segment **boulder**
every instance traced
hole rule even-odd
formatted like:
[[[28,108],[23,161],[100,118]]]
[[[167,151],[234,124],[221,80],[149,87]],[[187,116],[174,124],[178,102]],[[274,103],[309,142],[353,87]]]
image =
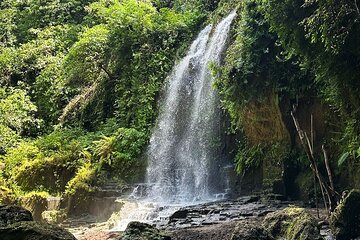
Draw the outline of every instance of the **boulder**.
[[[35,222],[36,221],[25,221],[21,222],[18,222],[8,225],[0,227],[0,239],[3,240],[77,240],[74,236],[66,230],[54,225]]]
[[[360,236],[360,190],[353,190],[347,194],[341,202],[336,208],[330,218],[330,223],[331,229],[334,235],[337,239],[346,240],[358,237]]]
[[[266,232],[262,227],[255,225],[250,224],[245,222],[242,222],[237,225],[235,230],[231,238],[231,240],[270,240],[270,239]]]
[[[42,213],[42,217],[43,221],[48,222],[46,223],[50,223],[57,224],[63,222],[66,218],[67,216],[65,211],[63,210],[53,210],[49,211],[45,211]]]
[[[4,205],[0,205],[0,239],[3,240],[77,240],[74,236],[66,230],[54,225],[43,223],[35,222],[32,217],[31,212],[19,206]]]
[[[32,215],[31,212],[19,206],[5,205],[0,205],[0,227],[22,221],[33,221]]]
[[[123,236],[119,239],[124,240],[171,240],[171,237],[165,235],[160,231],[154,227],[150,225],[145,223],[135,222],[130,222],[125,231]]]
[[[264,220],[263,225],[266,231],[272,239],[298,240],[318,240],[322,239],[318,225],[317,220],[313,216],[308,213],[303,208],[289,207],[282,210],[277,211],[273,213],[268,214]]]
[[[169,217],[169,222],[174,222],[178,219],[186,219],[189,213],[189,210],[185,209],[182,209],[178,210]]]

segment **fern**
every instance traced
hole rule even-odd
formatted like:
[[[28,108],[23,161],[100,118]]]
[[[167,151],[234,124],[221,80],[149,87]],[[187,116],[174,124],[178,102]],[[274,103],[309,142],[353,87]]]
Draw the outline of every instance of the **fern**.
[[[350,154],[351,153],[347,152],[345,153],[339,158],[338,162],[338,166],[344,165],[342,164],[347,160],[350,155]]]

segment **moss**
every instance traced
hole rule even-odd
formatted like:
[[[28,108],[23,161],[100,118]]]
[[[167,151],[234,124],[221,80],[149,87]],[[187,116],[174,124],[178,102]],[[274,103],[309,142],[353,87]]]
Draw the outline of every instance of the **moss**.
[[[330,223],[333,233],[337,239],[346,240],[358,237],[360,236],[360,190],[352,190],[342,201],[337,207],[333,213],[330,218]]]
[[[68,200],[67,211],[68,216],[76,216],[89,211],[89,204],[88,204],[91,199],[91,195],[94,191],[93,183],[95,180],[96,175],[96,171],[94,167],[89,163],[85,163],[78,171],[74,178],[70,180],[66,187],[65,196]]]
[[[287,229],[286,238],[287,239],[292,240],[296,240],[315,239],[312,237],[318,233],[317,229],[318,225],[314,220],[311,215],[307,214],[302,214],[301,216],[294,219],[291,223]]]
[[[95,189],[91,186],[93,181],[95,180],[96,174],[95,168],[92,167],[91,163],[86,163],[80,168],[79,169],[74,178],[73,178],[67,183],[65,194],[68,196],[75,195],[77,191],[87,192],[91,192]]]
[[[293,207],[289,207],[282,210],[269,214],[265,219],[263,225],[266,230],[270,236],[274,239],[297,240],[313,240],[322,239],[320,233],[316,219],[302,208]]]
[[[170,237],[165,235],[157,229],[149,224],[137,222],[130,222],[122,238],[122,240],[149,240],[147,239],[156,240],[171,240],[171,238]]]
[[[40,156],[34,160],[25,162],[13,173],[12,180],[17,183],[23,191],[29,191],[45,189],[51,193],[58,193],[64,191],[65,187],[67,183],[75,174],[76,165],[77,159],[74,159],[73,153],[60,153],[51,157],[46,157]]]
[[[66,219],[67,215],[65,211],[63,210],[52,210],[50,211],[44,211],[42,214],[42,218],[43,218],[45,222],[50,223],[57,224],[62,222]]]

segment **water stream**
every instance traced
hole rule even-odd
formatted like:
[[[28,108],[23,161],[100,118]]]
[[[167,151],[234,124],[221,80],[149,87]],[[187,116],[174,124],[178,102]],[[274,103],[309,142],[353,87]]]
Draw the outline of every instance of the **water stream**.
[[[221,165],[221,140],[222,128],[218,94],[212,87],[212,78],[209,66],[210,62],[220,64],[222,55],[225,49],[231,24],[236,15],[234,10],[214,28],[211,24],[205,27],[192,44],[187,54],[174,68],[168,83],[157,123],[150,141],[148,152],[147,183],[134,191],[133,197],[134,201],[125,203],[117,229],[123,230],[129,221],[159,221],[182,206],[212,201],[219,197],[224,197],[228,188],[228,181]],[[146,199],[139,200],[145,193]],[[141,195],[137,194],[141,189]]]

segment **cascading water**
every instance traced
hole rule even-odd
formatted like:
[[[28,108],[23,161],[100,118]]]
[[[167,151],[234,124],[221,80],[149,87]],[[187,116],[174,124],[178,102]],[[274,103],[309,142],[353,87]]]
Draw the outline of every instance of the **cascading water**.
[[[157,125],[151,139],[148,154],[149,164],[147,174],[147,181],[150,186],[149,197],[157,201],[168,201],[185,202],[211,199],[211,194],[220,189],[209,181],[212,176],[219,177],[216,166],[221,150],[219,146],[221,132],[219,127],[221,114],[218,105],[219,101],[217,93],[212,87],[212,79],[209,67],[210,62],[219,63],[226,44],[229,28],[237,13],[233,12],[220,22],[210,38],[212,26],[210,25],[201,31],[198,37],[193,43],[186,57],[175,67],[170,79],[169,84]]]
[[[221,130],[221,113],[219,109],[219,101],[217,92],[212,88],[212,78],[209,67],[210,62],[220,63],[221,56],[225,48],[231,24],[236,15],[235,10],[219,23],[213,32],[211,24],[205,27],[192,44],[187,54],[175,67],[169,78],[169,82],[157,124],[150,141],[148,152],[147,187],[147,194],[146,199],[135,203],[128,202],[120,213],[122,217],[115,230],[123,230],[130,221],[147,221],[158,222],[182,206],[194,203],[214,200],[216,192],[225,192],[227,178],[221,175],[219,165],[221,153],[220,142]],[[138,188],[136,188],[132,197],[136,197]],[[141,193],[145,192],[141,186]]]

